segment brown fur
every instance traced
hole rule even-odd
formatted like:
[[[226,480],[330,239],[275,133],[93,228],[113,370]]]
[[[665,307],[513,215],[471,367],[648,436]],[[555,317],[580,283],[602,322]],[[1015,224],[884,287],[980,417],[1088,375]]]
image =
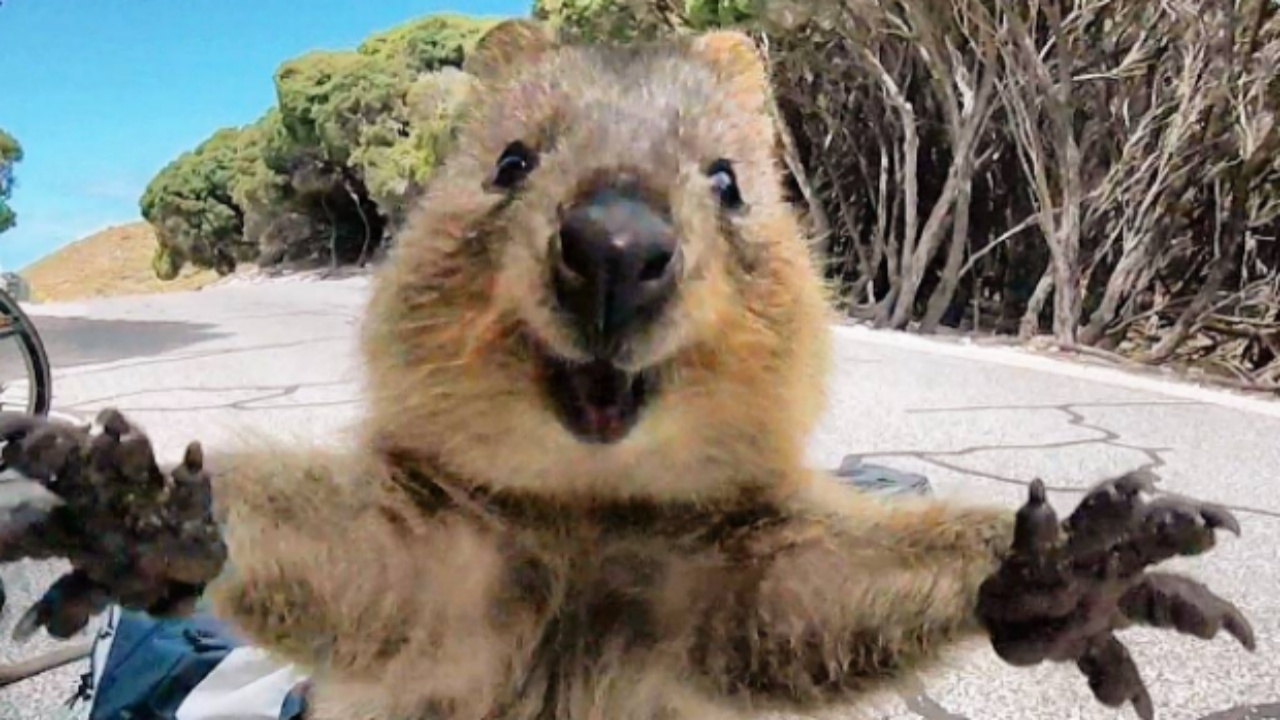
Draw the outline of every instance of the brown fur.
[[[254,639],[314,673],[318,718],[617,719],[737,718],[756,708],[811,710],[852,704],[978,628],[972,614],[978,587],[1010,540],[1013,513],[925,499],[887,503],[859,495],[804,467],[803,444],[820,413],[829,361],[828,305],[797,220],[782,198],[765,70],[746,36],[724,31],[659,46],[602,49],[557,46],[533,24],[513,20],[490,32],[470,62],[485,84],[458,141],[375,283],[365,335],[370,403],[360,444],[339,450],[245,451],[219,467],[215,487],[234,567],[213,589],[216,607]],[[551,308],[545,255],[557,208],[600,178],[630,173],[657,202],[668,202],[686,254],[676,306],[655,331],[632,339],[624,363],[659,370],[663,387],[627,438],[610,446],[579,443],[550,414],[532,357],[539,345],[571,359],[579,353]],[[515,200],[481,190],[499,152],[515,138],[541,150],[540,166]],[[720,215],[702,170],[718,156],[732,159],[749,211],[731,219]]]

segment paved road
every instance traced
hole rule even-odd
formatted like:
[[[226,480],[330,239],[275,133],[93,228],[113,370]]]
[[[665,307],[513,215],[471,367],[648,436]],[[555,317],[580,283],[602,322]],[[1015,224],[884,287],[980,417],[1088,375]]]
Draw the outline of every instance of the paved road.
[[[1020,503],[1030,477],[1045,478],[1060,509],[1074,505],[1081,489],[1105,476],[1141,466],[1156,468],[1168,487],[1238,508],[1246,534],[1189,567],[1248,611],[1259,633],[1259,652],[1251,657],[1225,638],[1208,643],[1138,630],[1127,633],[1129,645],[1153,690],[1160,720],[1256,720],[1280,717],[1280,596],[1280,490],[1273,480],[1280,466],[1280,407],[1163,386],[1155,382],[1022,356],[841,328],[838,336],[839,370],[831,386],[831,408],[811,447],[814,462],[834,466],[846,452],[865,453],[872,461],[927,474],[939,492]],[[340,434],[359,409],[359,379],[352,342],[366,286],[356,279],[337,282],[222,288],[193,294],[121,299],[32,309],[55,361],[55,409],[87,416],[109,404],[133,414],[148,428],[161,452],[171,461],[191,437],[212,445],[241,433]],[[926,677],[912,698],[890,696],[863,717],[898,720],[1128,719],[1133,713],[1105,710],[1091,700],[1083,679],[1071,667],[1006,668],[983,646],[958,650],[949,670]],[[74,667],[0,691],[0,718],[57,718],[83,667]],[[10,588],[11,606],[25,608],[60,568],[28,563],[0,570]],[[0,658],[24,657],[50,644],[40,638],[21,648],[0,639]],[[16,613],[11,609],[0,624],[0,638],[7,637]]]

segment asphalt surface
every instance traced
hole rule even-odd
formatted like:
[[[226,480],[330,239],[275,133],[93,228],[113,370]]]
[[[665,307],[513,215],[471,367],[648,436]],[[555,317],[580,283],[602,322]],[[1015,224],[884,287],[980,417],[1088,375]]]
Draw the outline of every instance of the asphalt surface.
[[[1073,507],[1083,489],[1103,478],[1141,466],[1156,469],[1168,489],[1235,507],[1245,530],[1242,539],[1228,538],[1208,557],[1168,563],[1170,569],[1189,570],[1247,611],[1258,634],[1258,653],[1250,655],[1225,636],[1209,642],[1137,628],[1123,635],[1151,689],[1160,720],[1258,720],[1280,716],[1280,489],[1275,482],[1280,463],[1280,406],[1004,351],[995,351],[842,328],[837,334],[839,367],[830,387],[830,409],[810,448],[813,462],[834,467],[848,453],[862,453],[867,461],[924,474],[940,494],[986,498],[1018,505],[1031,478],[1043,477],[1060,512]],[[176,460],[185,442],[195,437],[212,446],[243,433],[303,436],[340,435],[359,410],[359,375],[353,344],[366,282],[357,280],[220,288],[193,293],[30,308],[55,364],[55,410],[88,418],[105,406],[117,406],[146,426],[164,460]],[[1131,710],[1109,710],[1093,701],[1084,680],[1072,666],[1010,669],[982,644],[956,649],[945,666],[899,696],[887,695],[855,716],[877,720],[987,720],[1136,718]],[[83,663],[0,690],[0,719],[62,718]],[[58,564],[21,563],[0,569],[9,591],[9,605],[0,621],[0,660],[12,661],[55,646],[43,635],[20,647],[7,638],[15,618],[62,570]]]

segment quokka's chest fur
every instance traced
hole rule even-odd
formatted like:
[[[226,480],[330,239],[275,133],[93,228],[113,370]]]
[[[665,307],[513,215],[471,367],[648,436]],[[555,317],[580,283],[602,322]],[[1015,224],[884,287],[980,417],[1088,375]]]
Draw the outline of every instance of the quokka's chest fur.
[[[472,522],[487,527],[502,560],[504,596],[494,606],[498,621],[511,610],[535,611],[547,624],[541,641],[574,653],[606,650],[600,644],[614,644],[613,650],[641,649],[659,640],[661,596],[691,572],[713,573],[719,568],[740,564],[758,548],[757,538],[781,527],[779,512],[766,504],[713,509],[690,504],[659,504],[640,501],[601,503],[579,506],[545,503],[530,498],[487,498],[484,503],[454,510]]]
[[[530,497],[475,498],[448,508],[440,517],[442,523],[458,528],[458,535],[476,533],[486,538],[496,563],[490,598],[459,598],[459,602],[485,601],[490,607],[489,620],[496,629],[523,627],[535,643],[527,655],[528,664],[610,662],[659,650],[671,624],[687,622],[688,618],[666,616],[666,606],[689,608],[687,602],[671,596],[697,592],[690,584],[727,582],[729,575],[742,580],[741,568],[759,553],[760,537],[784,534],[780,513],[768,504],[748,504],[727,508],[636,501],[575,505],[541,502]]]
[[[683,718],[668,695],[675,690],[672,656],[698,650],[679,646],[672,638],[688,638],[687,625],[698,622],[696,606],[687,599],[704,583],[742,582],[743,575],[729,572],[732,543],[724,544],[694,530],[666,536],[647,534],[639,527],[596,526],[596,532],[585,532],[586,523],[567,535],[533,528],[512,528],[503,540],[506,578],[502,595],[493,599],[493,627],[511,629],[510,639],[526,638],[500,682],[507,687],[505,700],[495,705],[496,717],[536,720],[585,717],[634,718]],[[655,532],[662,529],[652,525],[644,530]]]
[[[376,514],[400,529],[395,545],[414,548],[410,563],[394,582],[404,588],[396,613],[417,618],[415,626],[381,627],[396,639],[376,647],[394,647],[393,672],[365,679],[360,671],[349,677],[363,688],[354,694],[367,698],[370,692],[406,693],[413,697],[387,698],[411,718],[428,698],[432,708],[455,708],[437,717],[522,718],[650,718],[683,683],[672,669],[710,640],[689,629],[699,627],[707,598],[726,596],[707,588],[741,587],[748,598],[761,538],[787,536],[785,516],[769,503],[743,502],[715,507],[694,503],[593,501],[577,503],[422,482],[413,484],[410,505],[389,497]],[[360,644],[375,647],[370,636]]]

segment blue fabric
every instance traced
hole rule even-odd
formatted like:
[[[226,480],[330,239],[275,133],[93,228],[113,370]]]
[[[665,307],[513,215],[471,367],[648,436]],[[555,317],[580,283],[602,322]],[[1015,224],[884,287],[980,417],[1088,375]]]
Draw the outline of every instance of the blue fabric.
[[[209,615],[200,613],[186,618],[161,620],[143,613],[122,610],[114,630],[115,636],[103,669],[100,682],[94,690],[89,720],[172,720],[185,698],[228,654],[242,643],[232,635],[227,626]],[[293,692],[284,702],[280,716],[281,720],[294,720],[301,717],[303,703],[299,693]]]

